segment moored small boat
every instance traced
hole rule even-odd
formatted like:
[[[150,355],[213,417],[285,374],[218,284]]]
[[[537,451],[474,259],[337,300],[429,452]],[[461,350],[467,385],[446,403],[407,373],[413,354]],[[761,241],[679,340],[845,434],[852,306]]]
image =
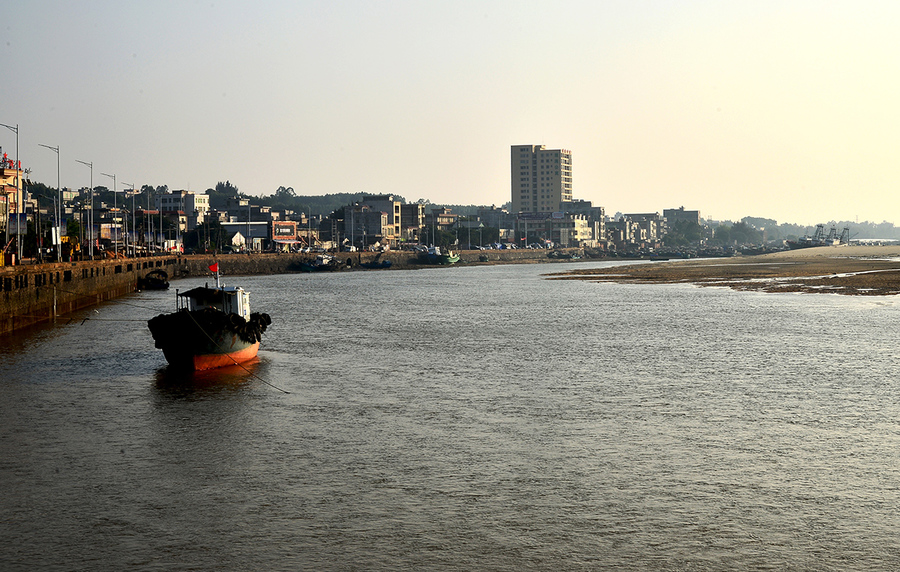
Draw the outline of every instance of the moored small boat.
[[[163,290],[169,288],[168,275],[165,270],[157,269],[148,273],[142,278],[138,278],[137,286],[139,290]]]
[[[440,247],[430,247],[428,250],[420,255],[420,260],[427,263],[445,265],[454,264],[460,260],[460,256],[450,251],[442,252]]]
[[[155,343],[155,347],[162,349],[166,359],[172,368],[203,370],[238,364],[256,357],[262,336],[272,319],[266,313],[250,313],[249,294],[240,287],[218,286],[218,273],[216,287],[199,287],[177,294],[178,308],[175,312],[158,315],[147,322]]]

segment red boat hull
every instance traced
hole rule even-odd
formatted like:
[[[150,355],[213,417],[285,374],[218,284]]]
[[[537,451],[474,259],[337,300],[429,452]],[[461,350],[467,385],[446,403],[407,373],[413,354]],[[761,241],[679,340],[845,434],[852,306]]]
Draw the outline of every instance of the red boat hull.
[[[258,342],[250,346],[230,353],[197,355],[193,356],[193,369],[198,371],[230,366],[242,363],[250,360],[257,356],[260,345]]]

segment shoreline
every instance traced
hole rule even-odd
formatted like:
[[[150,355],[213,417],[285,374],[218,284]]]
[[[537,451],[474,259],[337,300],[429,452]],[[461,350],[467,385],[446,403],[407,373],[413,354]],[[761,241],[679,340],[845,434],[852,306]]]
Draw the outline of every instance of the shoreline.
[[[547,279],[640,284],[667,284],[688,283],[706,287],[714,286],[731,288],[740,291],[823,293],[851,295],[883,296],[900,294],[900,246],[827,246],[788,251],[756,256],[745,256],[717,259],[695,259],[637,264],[600,268],[586,268],[567,272],[547,274]]]

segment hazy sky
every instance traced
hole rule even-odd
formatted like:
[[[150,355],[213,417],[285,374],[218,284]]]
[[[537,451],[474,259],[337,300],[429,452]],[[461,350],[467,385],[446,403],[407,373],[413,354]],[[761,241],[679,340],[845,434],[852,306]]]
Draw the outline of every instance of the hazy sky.
[[[718,220],[760,216],[801,224],[854,219],[900,223],[900,46],[900,1],[639,1],[341,1],[55,2],[32,0],[8,3],[2,13],[3,88],[0,92],[0,123],[20,125],[19,155],[34,180],[56,186],[56,155],[38,144],[61,147],[61,185],[75,188],[88,185],[90,170],[75,159],[94,162],[94,184],[112,185],[100,172],[116,173],[118,181],[202,192],[225,179],[249,194],[270,194],[282,185],[304,195],[346,192],[396,193],[413,202],[421,197],[439,203],[500,205],[510,200],[510,145],[539,144],[573,151],[574,195],[617,212],[651,212],[682,206]],[[15,155],[15,134],[0,127],[2,151]]]

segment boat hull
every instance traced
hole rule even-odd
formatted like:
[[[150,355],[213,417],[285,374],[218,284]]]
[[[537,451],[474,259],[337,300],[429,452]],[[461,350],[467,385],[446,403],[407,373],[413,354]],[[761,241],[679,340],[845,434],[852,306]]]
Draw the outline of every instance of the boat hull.
[[[260,343],[256,343],[248,345],[241,344],[229,351],[218,353],[193,354],[184,351],[180,348],[163,348],[163,352],[168,363],[172,366],[179,369],[190,369],[196,371],[201,371],[240,364],[250,360],[257,356]]]

